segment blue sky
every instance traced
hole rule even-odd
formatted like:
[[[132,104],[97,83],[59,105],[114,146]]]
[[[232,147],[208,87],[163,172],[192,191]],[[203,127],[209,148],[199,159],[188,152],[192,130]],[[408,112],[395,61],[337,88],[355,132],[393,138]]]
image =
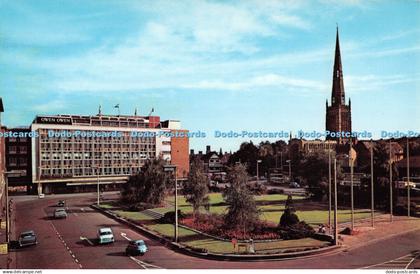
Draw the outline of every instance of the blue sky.
[[[207,139],[190,139],[191,148],[198,150],[209,144],[215,149],[236,150],[243,139],[213,139],[214,130],[288,131],[309,130],[325,130],[325,100],[330,98],[336,22],[339,26],[346,96],[352,99],[353,129],[359,131],[367,130],[375,133],[383,130],[396,131],[419,130],[420,120],[419,62],[420,6],[419,1],[364,1],[360,0],[278,1],[111,1],[0,1],[0,95],[3,99],[6,111],[2,122],[8,126],[29,125],[36,114],[96,114],[100,103],[104,113],[115,114],[114,104],[120,103],[122,114],[132,114],[137,106],[141,115],[147,115],[151,108],[164,119],[180,119],[184,128],[194,131],[199,130],[209,133]]]

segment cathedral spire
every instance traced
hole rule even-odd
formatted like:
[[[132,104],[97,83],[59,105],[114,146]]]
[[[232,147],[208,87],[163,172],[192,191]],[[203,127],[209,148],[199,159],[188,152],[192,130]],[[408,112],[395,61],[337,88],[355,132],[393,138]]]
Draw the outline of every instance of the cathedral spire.
[[[339,41],[339,36],[338,27],[337,25],[336,38],[335,57],[334,61],[333,78],[332,93],[331,97],[332,105],[344,105],[345,103],[345,96],[343,79],[343,75],[341,57]]]

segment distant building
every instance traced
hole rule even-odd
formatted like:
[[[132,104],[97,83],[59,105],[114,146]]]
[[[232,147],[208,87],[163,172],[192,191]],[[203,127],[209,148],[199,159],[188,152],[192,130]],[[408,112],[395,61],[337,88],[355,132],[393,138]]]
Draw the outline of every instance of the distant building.
[[[216,173],[224,171],[224,166],[221,162],[221,156],[220,156],[215,152],[210,152],[204,156],[203,159],[205,166],[205,171],[208,173]]]
[[[299,153],[308,154],[323,153],[327,153],[330,151],[335,152],[336,147],[338,143],[334,140],[323,140],[315,139],[317,140],[295,139],[291,139],[289,142],[289,147],[290,153],[294,154]]]
[[[385,151],[389,154],[389,142],[382,140],[377,141],[363,140],[359,140],[355,146],[357,153],[357,165],[361,168],[368,166],[370,166],[371,156],[371,148],[373,149],[380,144],[382,145]],[[393,141],[391,144],[391,162],[397,162],[404,158],[404,152],[402,146],[397,142]]]
[[[347,106],[345,103],[345,96],[343,74],[339,40],[338,28],[337,27],[336,41],[335,56],[333,74],[333,79],[331,99],[331,106],[328,105],[328,99],[326,102],[326,131],[335,132],[346,132],[350,133],[352,131],[351,114],[351,103],[350,98]],[[339,144],[343,143],[348,142],[349,138],[341,137],[326,136],[328,140],[337,140]]]
[[[204,167],[204,171],[210,179],[218,181],[224,181],[226,174],[226,170],[231,153],[225,153],[220,155],[220,151],[218,154],[216,151],[211,151],[211,147],[207,144],[206,149],[207,154],[203,154],[202,151],[199,151],[198,154],[194,154],[194,150],[191,150],[190,159],[191,162],[197,159],[201,161]]]
[[[411,178],[415,177],[419,178],[420,176],[420,156],[410,156],[409,164],[410,172],[410,176]],[[398,169],[400,178],[407,177],[407,157],[396,162],[396,165]]]
[[[31,126],[31,131],[38,133],[39,137],[31,139],[32,182],[38,186],[38,191],[50,192],[68,190],[69,188],[96,187],[98,176],[101,184],[113,187],[120,183],[125,183],[129,176],[138,172],[147,160],[159,157],[177,166],[177,177],[186,177],[189,171],[189,138],[185,136],[188,131],[181,129],[180,122],[172,120],[160,121],[160,116],[144,116],[104,115],[100,113],[95,116],[61,115],[49,116],[37,116]]]

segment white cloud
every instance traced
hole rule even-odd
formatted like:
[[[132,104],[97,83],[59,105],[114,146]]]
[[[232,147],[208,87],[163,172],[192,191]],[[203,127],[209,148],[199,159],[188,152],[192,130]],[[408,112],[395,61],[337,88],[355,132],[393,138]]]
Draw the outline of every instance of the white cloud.
[[[276,74],[267,74],[265,75],[260,75],[241,81],[232,82],[216,80],[212,81],[202,81],[195,83],[191,83],[180,86],[184,88],[195,89],[205,89],[236,90],[242,91],[247,90],[252,90],[269,87],[277,89],[280,91],[284,89],[292,89],[304,91],[308,90],[315,91],[323,91],[328,87],[320,82],[298,78],[288,77]]]
[[[37,104],[32,107],[32,111],[33,110],[39,113],[47,113],[53,111],[58,111],[63,110],[67,108],[67,106],[64,100],[60,99],[56,99],[42,104]]]
[[[406,75],[401,74],[397,75],[375,75],[369,74],[371,75],[350,75],[344,78],[345,82],[346,90],[351,92],[366,91],[370,91],[383,90],[383,89],[391,86],[396,85],[407,83],[420,82],[420,74]]]
[[[310,28],[310,24],[306,21],[299,17],[294,15],[280,14],[282,15],[273,15],[271,18],[273,21],[281,25],[291,26],[294,27],[304,29],[308,29]]]

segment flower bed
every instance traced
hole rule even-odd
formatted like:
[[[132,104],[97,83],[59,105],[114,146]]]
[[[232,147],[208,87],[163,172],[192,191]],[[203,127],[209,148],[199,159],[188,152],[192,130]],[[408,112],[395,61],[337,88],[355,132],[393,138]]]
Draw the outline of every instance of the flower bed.
[[[224,238],[229,240],[235,238],[241,240],[248,240],[251,238],[255,240],[260,240],[281,239],[280,233],[277,233],[277,229],[276,225],[268,222],[262,221],[257,221],[252,230],[247,229],[239,228],[234,229],[225,227],[223,217],[215,214],[209,215],[196,215],[195,217],[192,215],[188,215],[179,222],[186,226],[191,228],[205,233],[210,235],[214,235],[218,237]]]

